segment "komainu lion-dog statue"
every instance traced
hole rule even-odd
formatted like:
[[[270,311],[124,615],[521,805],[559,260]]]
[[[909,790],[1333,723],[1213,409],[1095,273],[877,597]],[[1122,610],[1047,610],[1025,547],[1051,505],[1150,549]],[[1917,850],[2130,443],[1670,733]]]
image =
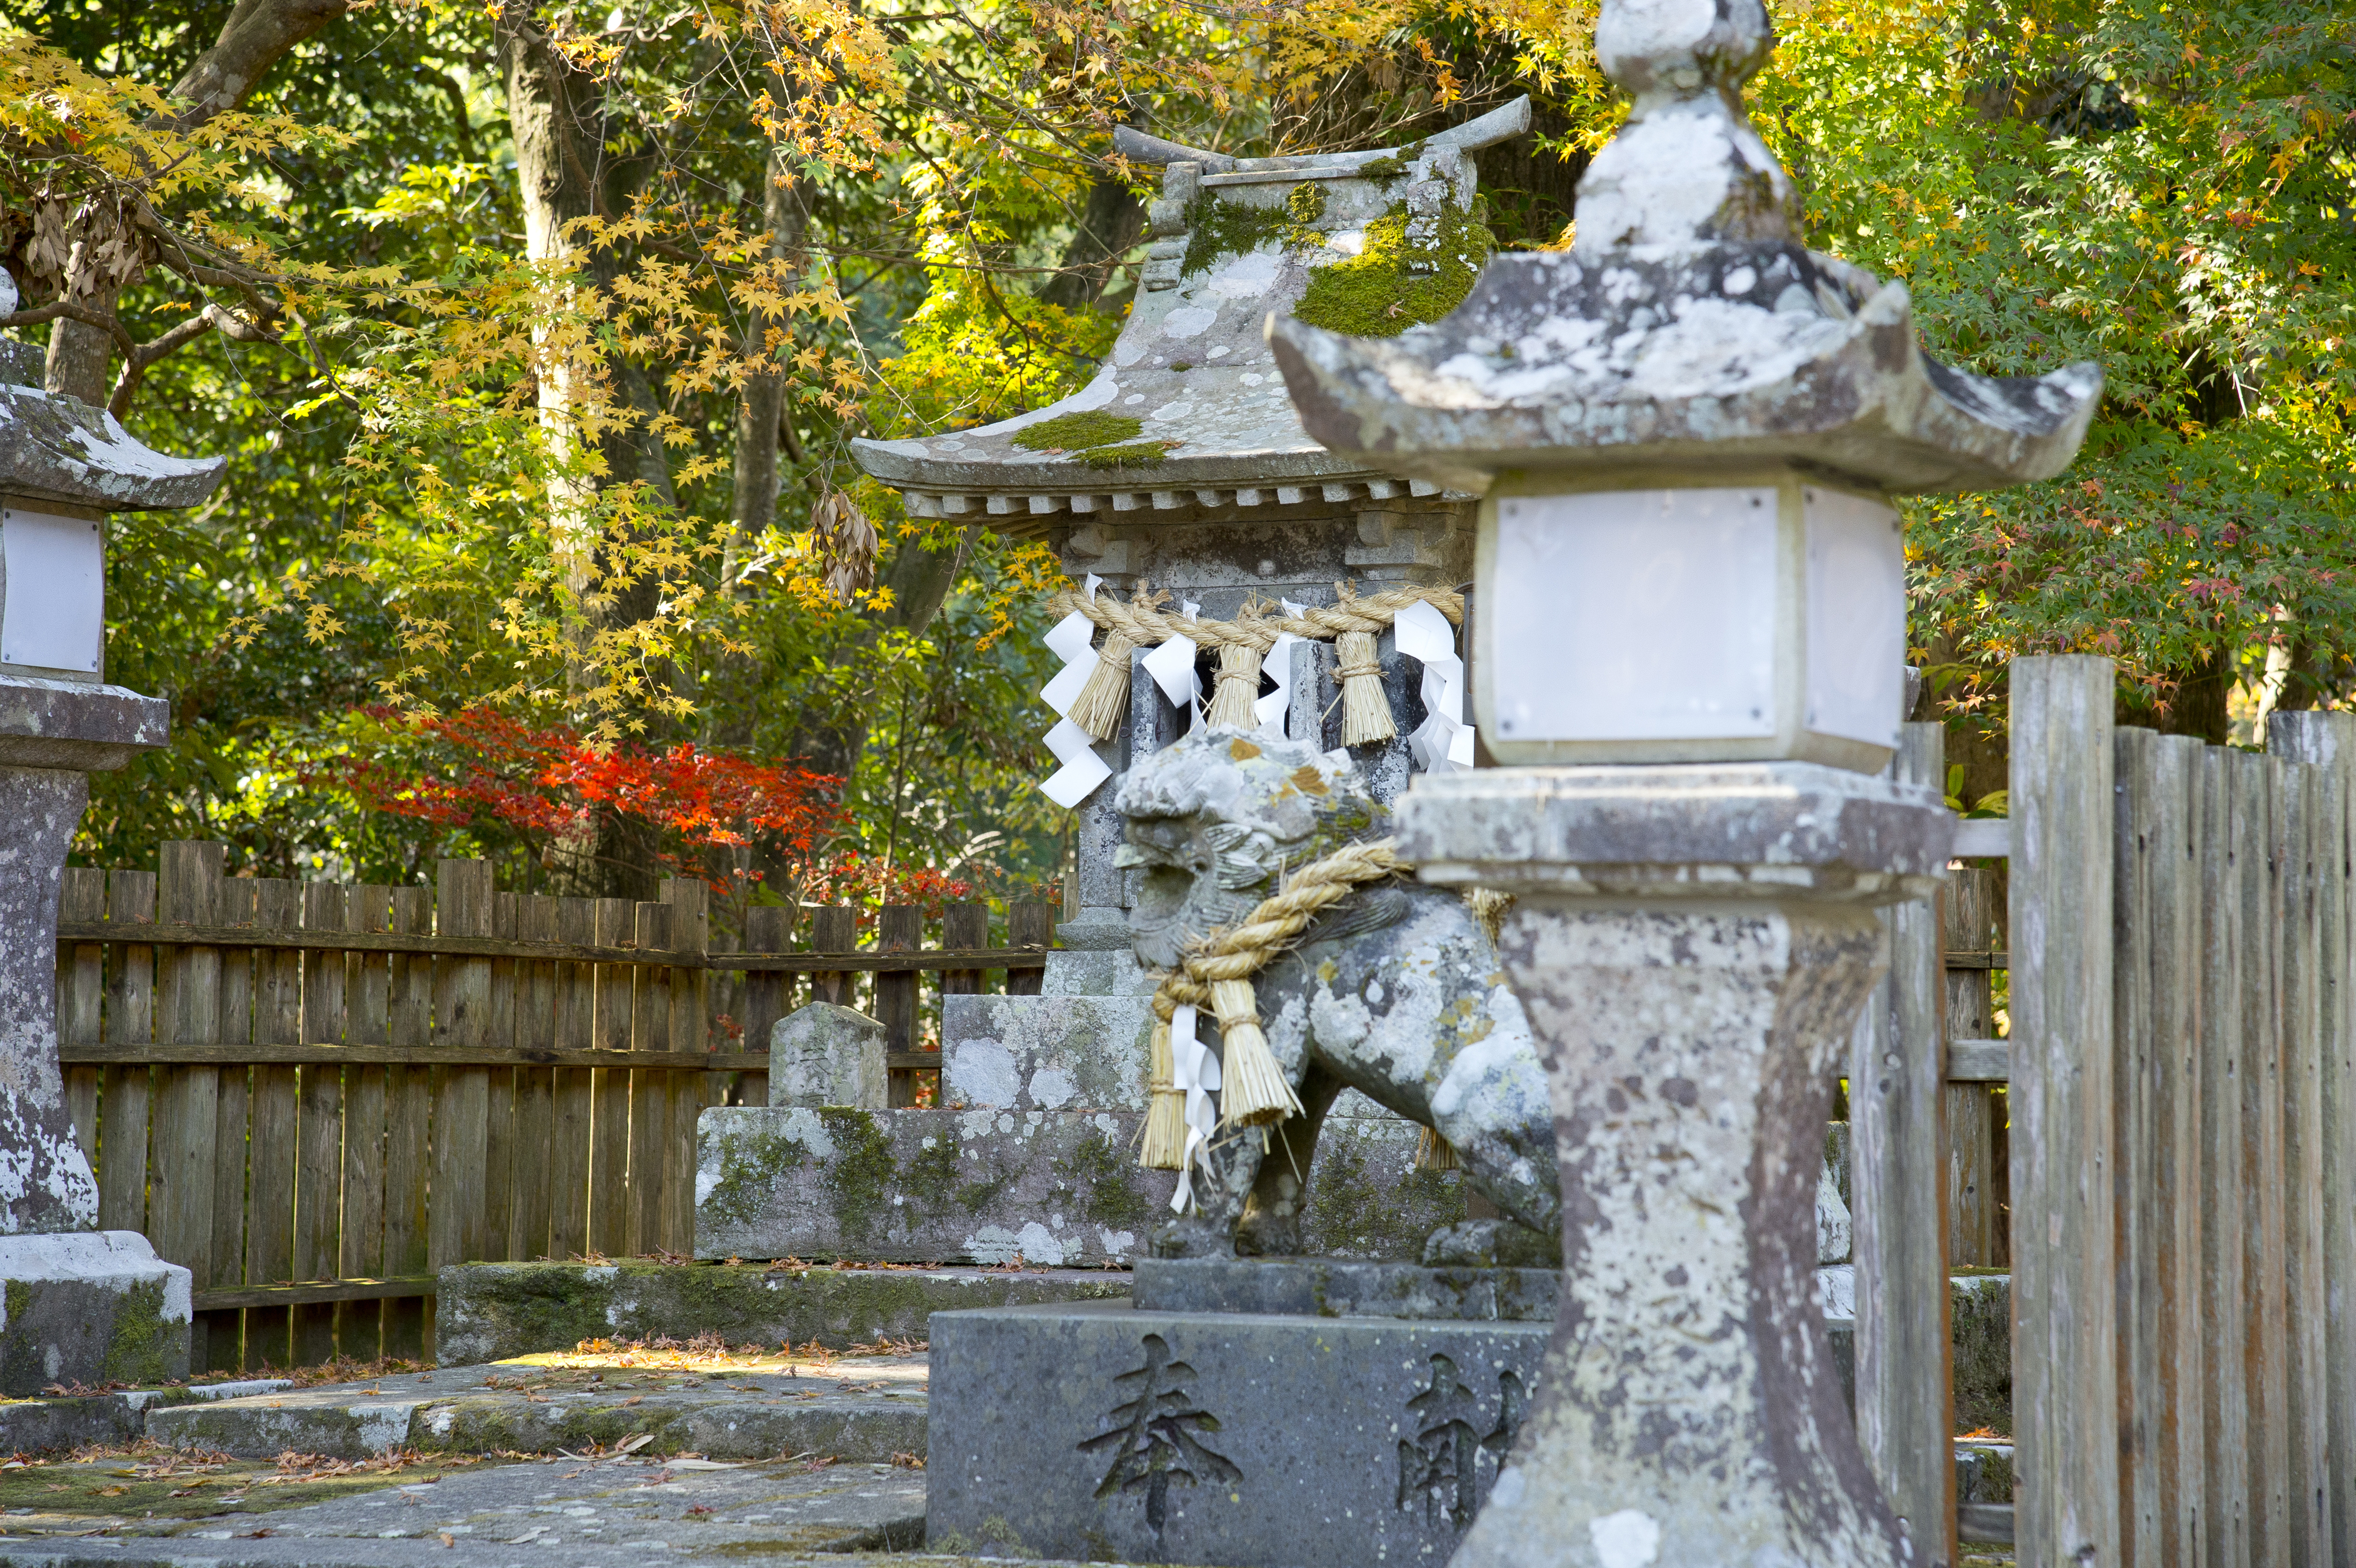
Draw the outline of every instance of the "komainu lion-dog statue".
[[[1267,1129],[1223,1126],[1192,1177],[1196,1204],[1151,1240],[1160,1257],[1299,1253],[1304,1181],[1322,1121],[1344,1087],[1441,1134],[1454,1149],[1467,1180],[1507,1219],[1447,1226],[1426,1243],[1427,1264],[1544,1263],[1559,1258],[1560,1211],[1549,1097],[1523,1009],[1505,983],[1489,931],[1459,895],[1396,879],[1362,887],[1323,916],[1253,978],[1267,1043],[1298,1094],[1304,1111]],[[1133,766],[1116,798],[1128,834],[1116,864],[1141,872],[1130,922],[1134,951],[1149,969],[1173,969],[1214,929],[1232,925],[1279,889],[1282,876],[1353,841],[1382,836],[1385,813],[1346,754],[1260,734],[1214,728],[1191,735]]]

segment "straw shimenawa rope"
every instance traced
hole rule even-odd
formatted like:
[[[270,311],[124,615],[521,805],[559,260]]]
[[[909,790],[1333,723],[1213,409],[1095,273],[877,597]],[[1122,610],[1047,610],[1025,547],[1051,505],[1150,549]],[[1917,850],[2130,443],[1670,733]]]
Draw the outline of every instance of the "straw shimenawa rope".
[[[1462,624],[1462,596],[1450,588],[1398,588],[1361,596],[1345,583],[1335,583],[1335,604],[1304,607],[1299,616],[1269,614],[1264,604],[1248,604],[1236,621],[1192,620],[1162,611],[1169,596],[1142,584],[1126,604],[1102,590],[1092,598],[1066,591],[1051,599],[1049,608],[1059,616],[1076,610],[1108,634],[1070,719],[1098,739],[1112,739],[1125,715],[1129,693],[1128,656],[1134,648],[1159,645],[1178,635],[1220,653],[1220,666],[1208,719],[1212,725],[1250,728],[1261,660],[1280,634],[1336,642],[1344,699],[1344,745],[1362,745],[1397,734],[1374,655],[1374,637],[1390,627],[1398,613],[1418,603],[1430,603],[1452,623]]]
[[[1398,856],[1393,840],[1347,844],[1287,876],[1277,894],[1257,906],[1240,924],[1215,931],[1174,971],[1162,974],[1151,1005],[1156,1019],[1151,1061],[1152,1099],[1140,1162],[1147,1168],[1180,1169],[1183,1146],[1183,1094],[1173,1083],[1170,1025],[1179,1004],[1210,1008],[1222,1029],[1222,1125],[1266,1125],[1301,1112],[1301,1103],[1270,1050],[1259,1025],[1250,978],[1301,934],[1315,917],[1363,886],[1412,869]]]

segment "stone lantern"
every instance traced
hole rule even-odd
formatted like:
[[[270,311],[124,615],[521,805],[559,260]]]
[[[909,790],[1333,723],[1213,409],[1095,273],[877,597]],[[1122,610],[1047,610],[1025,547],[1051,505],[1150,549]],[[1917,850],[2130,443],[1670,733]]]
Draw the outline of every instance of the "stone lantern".
[[[106,517],[117,511],[185,507],[204,499],[220,482],[224,462],[168,457],[140,444],[108,413],[39,389],[39,357],[13,341],[0,341],[0,814],[15,874],[0,883],[0,1279],[7,1283],[7,1312],[0,1328],[0,1393],[27,1395],[50,1383],[155,1380],[186,1375],[189,1354],[190,1273],[159,1260],[137,1231],[97,1231],[98,1193],[87,1152],[79,1146],[65,1099],[55,1019],[56,945],[61,866],[87,801],[89,771],[115,769],[167,739],[168,704],[105,682],[103,575]]]
[[[1399,807],[1400,847],[1427,880],[1515,893],[1500,947],[1550,1077],[1565,1221],[1563,1305],[1531,1423],[1454,1562],[1461,1568],[1540,1564],[1925,1563],[1944,1556],[1940,1525],[1896,1520],[1868,1474],[1826,1354],[1812,1281],[1811,1209],[1831,1066],[1884,962],[1872,908],[1928,894],[1948,858],[1954,823],[1934,791],[1880,776],[1901,722],[1904,580],[1892,495],[1992,489],[2057,475],[2075,453],[2100,392],[2094,367],[1997,381],[1942,367],[1919,349],[1906,288],[1804,247],[1788,180],[1742,114],[1740,90],[1773,41],[1761,0],[1606,0],[1595,36],[1601,68],[1635,98],[1630,120],[1583,177],[1569,251],[1499,258],[1452,316],[1382,342],[1272,322],[1271,347],[1308,430],[1330,447],[1479,495],[1474,713],[1502,768],[1419,779]]]

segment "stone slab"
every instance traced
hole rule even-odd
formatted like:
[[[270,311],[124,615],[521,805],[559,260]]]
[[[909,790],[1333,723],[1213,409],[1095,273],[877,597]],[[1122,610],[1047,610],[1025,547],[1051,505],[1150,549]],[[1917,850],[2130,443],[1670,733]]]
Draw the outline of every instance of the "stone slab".
[[[1550,1325],[1156,1312],[1109,1304],[945,1313],[933,1321],[937,1378],[927,1474],[929,1540],[933,1549],[1136,1562],[1317,1568],[1446,1561],[1488,1490],[1537,1387]]]
[[[671,1564],[856,1563],[870,1552],[892,1552],[896,1564],[924,1560],[898,1555],[922,1544],[925,1488],[922,1470],[846,1464],[814,1469],[801,1463],[698,1469],[634,1459],[589,1463],[562,1459],[487,1466],[405,1486],[397,1474],[374,1489],[306,1506],[256,1512],[228,1511],[192,1520],[102,1520],[64,1514],[0,1520],[11,1533],[36,1539],[0,1539],[0,1563],[99,1562],[158,1564],[367,1565],[435,1564],[439,1568],[510,1568],[518,1563],[639,1568],[652,1553]],[[108,1536],[78,1538],[96,1525]]]
[[[146,1434],[146,1419],[152,1411],[172,1405],[275,1392],[292,1385],[286,1380],[259,1379],[209,1384],[110,1391],[94,1395],[0,1400],[0,1452],[21,1455],[63,1451],[89,1445],[133,1443]]]
[[[703,1372],[540,1368],[514,1363],[458,1368],[157,1410],[147,1418],[147,1435],[175,1447],[216,1449],[238,1456],[267,1456],[289,1450],[342,1459],[367,1459],[396,1447],[437,1453],[587,1451],[648,1434],[644,1453],[658,1456],[694,1453],[716,1460],[764,1460],[798,1453],[860,1463],[888,1463],[895,1453],[924,1454],[926,1444],[926,1375],[924,1357],[846,1359],[787,1370]]]
[[[31,1396],[56,1383],[160,1383],[187,1377],[190,1355],[191,1292],[187,1269],[158,1260],[146,1238],[133,1230],[0,1236],[0,1394]]]
[[[1329,1259],[1148,1259],[1137,1262],[1133,1302],[1140,1311],[1185,1313],[1232,1312],[1327,1317],[1375,1316],[1419,1320],[1553,1322],[1558,1298],[1559,1271],[1530,1268],[1427,1268],[1409,1263]]]
[[[111,684],[19,675],[0,676],[0,765],[103,771],[123,768],[135,756],[168,743],[169,703]]]
[[[890,1104],[884,1026],[857,1009],[814,1000],[776,1021],[771,1030],[766,1102],[772,1106],[841,1106],[882,1110]]]
[[[1167,1218],[1176,1173],[1139,1169],[1134,1153],[1141,1114],[1124,1111],[905,1110],[884,1112],[742,1107],[705,1110],[699,1122],[696,1253],[702,1260],[790,1258],[1003,1265],[1019,1256],[1031,1265],[1087,1268],[1126,1264],[1142,1253],[1151,1230]],[[1310,1165],[1302,1228],[1304,1251],[1314,1255],[1413,1260],[1431,1231],[1466,1218],[1461,1175],[1416,1169],[1417,1127],[1396,1117],[1328,1120]]]
[[[440,1271],[436,1318],[438,1353],[454,1362],[484,1362],[567,1349],[588,1338],[644,1339],[717,1335],[732,1345],[818,1344],[837,1351],[880,1341],[925,1338],[934,1311],[1122,1296],[1130,1291],[1129,1274],[1101,1270],[862,1269],[737,1267],[626,1262],[602,1265],[547,1262],[453,1265]]]
[[[968,1106],[1055,1111],[1112,1108],[1142,1112],[1149,1104],[1151,996],[1125,995],[953,996],[943,998],[943,1093],[945,1101]]]

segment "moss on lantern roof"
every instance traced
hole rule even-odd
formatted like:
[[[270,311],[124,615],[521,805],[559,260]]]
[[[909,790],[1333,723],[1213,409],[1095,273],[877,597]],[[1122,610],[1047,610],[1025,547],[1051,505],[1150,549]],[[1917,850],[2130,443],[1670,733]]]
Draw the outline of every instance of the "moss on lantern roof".
[[[1449,315],[1467,296],[1495,242],[1478,213],[1444,202],[1433,220],[1430,238],[1422,243],[1410,237],[1411,215],[1402,200],[1364,227],[1364,248],[1358,255],[1312,268],[1294,316],[1309,325],[1357,337],[1388,337]]]
[[[1069,450],[1095,447],[1132,439],[1142,433],[1144,424],[1137,417],[1098,411],[1071,412],[1025,427],[1009,437],[1012,445],[1032,450]]]

